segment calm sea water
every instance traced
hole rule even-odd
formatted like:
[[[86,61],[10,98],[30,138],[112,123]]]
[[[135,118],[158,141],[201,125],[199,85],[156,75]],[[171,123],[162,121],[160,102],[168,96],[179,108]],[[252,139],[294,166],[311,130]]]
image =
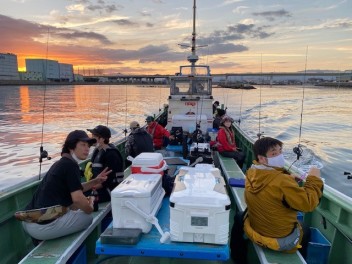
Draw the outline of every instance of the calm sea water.
[[[113,140],[123,137],[123,131],[133,119],[143,124],[146,116],[155,113],[165,104],[170,90],[166,87],[115,86],[75,86],[0,86],[0,190],[33,177],[39,173],[39,150],[41,142],[52,158],[50,161],[46,160],[42,163],[42,171],[47,170],[54,161],[58,160],[62,144],[67,134],[72,130],[92,128],[99,124],[109,125],[113,130]],[[352,89],[313,87],[304,87],[304,101],[302,86],[258,86],[256,90],[238,90],[219,88],[213,90],[214,98],[227,107],[227,112],[236,120],[240,119],[242,128],[254,138],[260,130],[266,136],[276,137],[284,142],[285,158],[292,162],[297,159],[291,149],[299,143],[303,146],[303,156],[294,164],[305,171],[313,165],[320,167],[327,184],[352,197],[352,180],[347,180],[344,171],[352,172],[352,108],[351,103]],[[301,112],[302,114],[301,139],[299,139]],[[43,108],[45,91],[45,108]]]

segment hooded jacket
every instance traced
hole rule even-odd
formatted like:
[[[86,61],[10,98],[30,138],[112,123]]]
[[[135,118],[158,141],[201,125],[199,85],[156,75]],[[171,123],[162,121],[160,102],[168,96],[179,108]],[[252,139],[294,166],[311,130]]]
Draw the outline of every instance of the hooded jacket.
[[[303,187],[300,187],[296,181],[282,169],[259,164],[254,160],[252,167],[246,172],[245,195],[245,200],[247,204],[248,211],[248,215],[250,222],[252,228],[261,235],[274,238],[280,238],[289,235],[295,228],[297,221],[297,211],[308,212],[313,211],[319,204],[323,188],[323,183],[320,178],[313,176],[308,176]]]

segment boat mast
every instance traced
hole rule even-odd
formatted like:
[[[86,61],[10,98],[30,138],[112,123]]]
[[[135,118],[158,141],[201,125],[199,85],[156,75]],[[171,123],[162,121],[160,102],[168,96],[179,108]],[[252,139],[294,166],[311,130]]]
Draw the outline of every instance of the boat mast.
[[[191,71],[192,75],[195,75],[195,64],[198,60],[198,56],[196,54],[196,0],[194,0],[193,9],[193,24],[192,41],[191,50],[192,54],[187,57],[187,59],[191,64]]]

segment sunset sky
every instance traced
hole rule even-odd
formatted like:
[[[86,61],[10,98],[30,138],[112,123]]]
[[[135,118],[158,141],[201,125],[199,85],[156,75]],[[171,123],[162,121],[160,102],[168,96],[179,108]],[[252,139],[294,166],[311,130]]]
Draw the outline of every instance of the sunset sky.
[[[112,73],[135,74],[173,74],[178,71],[178,65],[187,64],[186,58],[190,53],[189,49],[182,48],[179,44],[190,44],[192,29],[192,12],[193,0],[33,0],[0,0],[0,53],[13,53],[17,55],[20,69],[24,70],[25,58],[47,58],[74,65],[75,70],[100,70],[107,74]],[[352,70],[352,0],[311,0],[280,1],[266,0],[259,1],[241,0],[197,0],[197,44],[207,47],[198,48],[199,64],[210,64],[213,73],[274,72],[292,72],[306,70]]]

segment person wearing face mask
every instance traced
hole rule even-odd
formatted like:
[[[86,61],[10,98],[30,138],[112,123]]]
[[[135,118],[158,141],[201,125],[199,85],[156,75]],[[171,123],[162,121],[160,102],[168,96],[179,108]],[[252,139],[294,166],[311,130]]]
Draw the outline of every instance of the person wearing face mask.
[[[96,187],[98,194],[99,202],[105,202],[111,200],[110,193],[119,183],[123,181],[124,173],[124,162],[120,152],[113,144],[109,143],[111,136],[111,132],[107,126],[99,125],[92,129],[86,129],[92,133],[92,137],[96,140],[95,148],[92,155],[91,159],[92,165],[92,176],[93,180],[98,175],[106,168],[113,170],[109,175],[107,180],[103,183],[97,186]]]
[[[92,188],[105,182],[111,170],[105,169],[94,179],[81,184],[81,172],[78,164],[82,161],[87,159],[90,147],[96,140],[88,137],[87,133],[82,130],[76,130],[69,133],[63,145],[61,155],[61,159],[53,164],[40,183],[30,203],[26,206],[25,211],[16,212],[15,217],[22,222],[24,230],[32,237],[35,244],[40,240],[48,240],[64,236],[87,228],[91,223],[94,218],[90,215],[93,211],[94,197],[85,197],[84,192],[92,189]]]
[[[227,157],[235,159],[239,167],[242,169],[245,158],[245,154],[237,148],[235,140],[234,128],[233,130],[232,126],[233,120],[230,116],[224,115],[221,120],[219,129],[217,137],[217,144],[216,144],[219,154],[225,157]]]
[[[320,170],[316,168],[311,168],[303,186],[300,186],[288,173],[284,168],[285,160],[282,151],[283,142],[270,137],[265,137],[256,141],[253,146],[253,150],[256,160],[253,161],[253,165],[247,170],[244,195],[247,206],[247,211],[244,217],[244,231],[248,238],[259,245],[278,251],[284,251],[290,253],[296,252],[298,248],[306,246],[302,243],[303,233],[301,225],[297,220],[297,211],[307,212],[311,212],[318,206],[323,193],[323,182],[320,176]]]

